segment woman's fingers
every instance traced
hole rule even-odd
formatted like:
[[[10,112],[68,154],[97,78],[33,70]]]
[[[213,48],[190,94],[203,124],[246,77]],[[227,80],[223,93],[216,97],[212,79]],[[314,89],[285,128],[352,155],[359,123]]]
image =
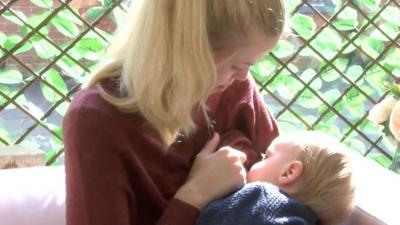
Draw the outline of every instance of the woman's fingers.
[[[198,154],[199,155],[209,155],[215,152],[219,144],[220,138],[218,133],[216,131],[213,135],[213,136],[210,141],[207,142],[205,146]]]

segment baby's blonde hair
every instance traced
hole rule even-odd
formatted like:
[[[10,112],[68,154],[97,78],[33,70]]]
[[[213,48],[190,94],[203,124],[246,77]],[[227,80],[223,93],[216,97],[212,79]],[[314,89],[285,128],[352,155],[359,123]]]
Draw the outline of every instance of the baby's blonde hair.
[[[126,26],[126,30],[120,31],[111,45],[105,58],[93,75],[86,87],[97,85],[103,98],[123,111],[140,113],[159,133],[167,146],[173,142],[179,131],[187,135],[194,131],[196,127],[191,117],[193,110],[197,107],[202,110],[207,120],[205,101],[213,90],[217,77],[213,53],[214,49],[223,48],[232,43],[234,38],[245,38],[250,28],[255,25],[268,35],[281,35],[284,24],[284,12],[282,0],[135,0],[130,15],[131,22]],[[119,98],[109,94],[98,85],[101,80],[118,76]]]
[[[314,131],[300,131],[283,135],[282,138],[286,138],[299,149],[297,159],[303,163],[303,171],[298,183],[296,185],[294,193],[289,193],[294,197],[311,208],[315,213],[319,220],[325,225],[331,225],[339,223],[348,217],[353,207],[355,189],[352,179],[352,170],[350,160],[346,152],[349,151],[346,147],[337,140],[331,137],[326,134]]]

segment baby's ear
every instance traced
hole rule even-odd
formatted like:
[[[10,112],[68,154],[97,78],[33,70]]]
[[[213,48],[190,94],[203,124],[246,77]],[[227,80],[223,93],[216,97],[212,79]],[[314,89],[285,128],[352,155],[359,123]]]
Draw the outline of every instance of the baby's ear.
[[[295,160],[296,161],[292,161],[285,166],[281,173],[281,174],[278,179],[278,186],[284,187],[290,185],[299,179],[302,174],[303,170],[303,163],[299,161]]]

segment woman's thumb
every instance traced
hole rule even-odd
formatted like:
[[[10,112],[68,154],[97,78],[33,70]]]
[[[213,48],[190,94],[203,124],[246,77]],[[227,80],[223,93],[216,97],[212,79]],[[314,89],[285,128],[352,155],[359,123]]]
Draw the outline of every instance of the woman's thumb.
[[[218,133],[216,131],[213,135],[213,136],[206,144],[199,154],[200,155],[208,155],[214,152],[216,152],[215,151],[219,144],[220,138]]]

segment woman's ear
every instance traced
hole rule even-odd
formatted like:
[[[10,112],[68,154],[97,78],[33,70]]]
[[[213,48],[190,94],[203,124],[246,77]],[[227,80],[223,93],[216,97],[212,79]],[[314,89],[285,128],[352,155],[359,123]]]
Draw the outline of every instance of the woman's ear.
[[[298,178],[302,175],[303,169],[303,163],[299,161],[295,160],[296,161],[292,161],[285,166],[281,174],[278,179],[278,186],[283,187],[291,184],[298,180]]]

